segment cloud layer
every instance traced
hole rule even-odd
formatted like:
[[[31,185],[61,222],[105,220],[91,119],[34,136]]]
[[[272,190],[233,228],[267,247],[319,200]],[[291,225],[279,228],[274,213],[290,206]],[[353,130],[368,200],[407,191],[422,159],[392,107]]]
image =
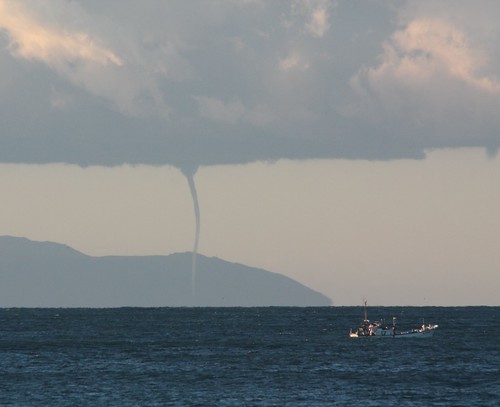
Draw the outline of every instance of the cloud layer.
[[[500,69],[500,30],[490,16],[498,15],[500,5],[494,2],[410,2],[393,4],[385,1],[356,4],[346,1],[287,1],[235,0],[151,2],[144,4],[133,1],[0,1],[0,118],[3,124],[0,139],[0,160],[4,162],[66,162],[84,165],[114,165],[124,163],[169,164],[184,168],[213,164],[242,163],[263,160],[321,158],[364,158],[369,159],[420,158],[428,148],[478,146],[495,153],[499,145]]]

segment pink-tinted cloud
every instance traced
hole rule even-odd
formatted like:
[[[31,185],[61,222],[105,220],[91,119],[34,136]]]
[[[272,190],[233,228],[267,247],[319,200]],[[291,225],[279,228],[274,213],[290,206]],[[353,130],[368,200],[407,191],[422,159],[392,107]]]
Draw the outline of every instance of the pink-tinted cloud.
[[[488,60],[487,55],[475,48],[464,31],[442,19],[419,18],[409,22],[404,29],[396,31],[383,45],[383,52],[379,57],[379,65],[362,68],[351,80],[352,87],[359,100],[344,110],[344,114],[358,116],[376,122],[404,121],[411,126],[431,126],[436,130],[437,140],[447,133],[449,138],[460,137],[459,127],[465,123],[496,122],[497,110],[500,103],[500,81],[495,77],[481,74],[487,70]],[[456,125],[457,131],[442,132],[446,127],[451,131]],[[467,137],[474,137],[471,131]]]
[[[56,69],[63,69],[62,65],[73,62],[84,61],[101,65],[113,64],[119,66],[123,65],[123,61],[111,50],[99,44],[97,40],[90,37],[87,33],[67,30],[43,24],[33,15],[29,11],[29,7],[24,7],[24,3],[0,0],[0,25],[9,33],[11,53],[22,58],[39,60]]]
[[[97,35],[91,33],[89,28],[79,30],[65,24],[64,16],[76,20],[88,18],[83,10],[76,5],[56,0],[49,3],[37,3],[38,7],[32,10],[29,2],[0,0],[0,27],[7,32],[9,41],[9,51],[14,57],[41,62],[76,86],[85,90],[112,103],[116,109],[126,114],[139,116],[150,113],[165,115],[168,110],[154,80],[143,72],[133,61],[133,55],[127,55],[123,58],[109,46]],[[46,14],[49,10],[58,10],[49,19]]]

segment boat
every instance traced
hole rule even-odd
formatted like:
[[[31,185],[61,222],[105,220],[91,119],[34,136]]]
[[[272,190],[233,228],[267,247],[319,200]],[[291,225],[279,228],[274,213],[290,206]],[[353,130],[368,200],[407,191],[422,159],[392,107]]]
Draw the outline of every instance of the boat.
[[[367,311],[367,302],[365,299],[364,304],[364,319],[360,325],[354,330],[351,327],[349,334],[350,338],[368,337],[381,338],[427,338],[432,337],[438,326],[437,324],[425,324],[424,321],[420,327],[405,331],[401,331],[397,326],[396,316],[392,317],[392,324],[386,324],[382,322],[376,321],[371,322],[368,318]]]

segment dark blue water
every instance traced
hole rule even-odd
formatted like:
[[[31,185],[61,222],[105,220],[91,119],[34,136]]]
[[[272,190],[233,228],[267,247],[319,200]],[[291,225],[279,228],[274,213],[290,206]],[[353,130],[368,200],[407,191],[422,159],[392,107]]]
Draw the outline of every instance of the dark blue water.
[[[0,406],[323,406],[347,405],[450,406],[499,406],[500,400],[500,307],[434,308],[391,307],[369,309],[372,320],[397,314],[400,324],[421,325],[422,317],[441,326],[432,339],[351,339],[346,336],[350,327],[355,327],[363,315],[361,307],[322,308],[162,308],[152,309],[129,308],[115,309],[0,309]]]

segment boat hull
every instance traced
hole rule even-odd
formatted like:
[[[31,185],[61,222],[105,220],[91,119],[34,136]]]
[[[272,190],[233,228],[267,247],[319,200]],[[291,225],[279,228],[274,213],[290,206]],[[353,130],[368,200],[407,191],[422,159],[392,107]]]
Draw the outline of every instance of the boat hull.
[[[433,336],[435,331],[438,327],[438,325],[429,325],[424,327],[410,331],[404,331],[402,332],[390,329],[379,329],[374,332],[372,330],[370,334],[361,334],[357,332],[350,332],[349,335],[352,338],[429,338]]]

